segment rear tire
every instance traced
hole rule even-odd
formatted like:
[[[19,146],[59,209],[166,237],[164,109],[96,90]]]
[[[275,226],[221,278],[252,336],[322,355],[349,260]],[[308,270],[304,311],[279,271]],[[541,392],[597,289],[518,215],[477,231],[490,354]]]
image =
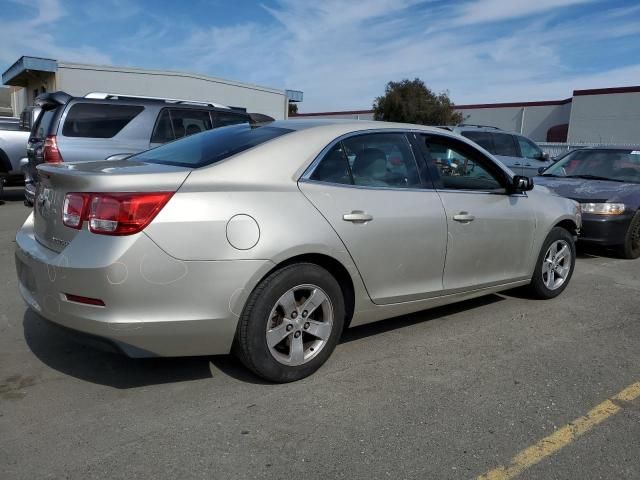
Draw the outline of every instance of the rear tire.
[[[625,236],[625,240],[624,244],[619,246],[616,250],[618,256],[625,259],[636,259],[640,257],[640,211],[635,214],[632,220]]]
[[[325,269],[315,264],[301,263],[288,266],[276,271],[261,281],[251,294],[240,318],[237,330],[234,352],[246,367],[264,379],[280,383],[296,381],[310,375],[323,365],[335,348],[343,330],[345,315],[345,304],[340,286],[335,278]]]
[[[529,288],[531,295],[539,299],[549,299],[554,298],[561,294],[567,286],[575,269],[576,249],[572,234],[563,228],[554,227],[550,232],[544,242],[538,257],[536,267]]]

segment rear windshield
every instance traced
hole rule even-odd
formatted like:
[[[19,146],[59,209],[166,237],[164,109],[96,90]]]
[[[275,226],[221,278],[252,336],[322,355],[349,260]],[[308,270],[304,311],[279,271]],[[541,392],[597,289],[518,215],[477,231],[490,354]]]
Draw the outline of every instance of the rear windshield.
[[[181,139],[142,153],[129,158],[146,162],[164,164],[194,168],[210,165],[283,135],[293,130],[268,126],[258,127],[252,127],[247,123],[215,129]]]
[[[101,104],[92,103],[77,103],[72,105],[67,114],[63,129],[62,134],[67,137],[104,138],[112,138],[117,134],[132,120],[143,110],[143,106],[131,105]]]

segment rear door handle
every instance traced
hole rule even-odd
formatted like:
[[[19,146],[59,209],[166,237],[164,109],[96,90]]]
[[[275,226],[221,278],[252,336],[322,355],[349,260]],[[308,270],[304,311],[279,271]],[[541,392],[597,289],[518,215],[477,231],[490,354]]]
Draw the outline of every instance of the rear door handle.
[[[343,215],[343,220],[355,223],[364,223],[373,220],[373,216],[369,215],[362,211],[355,210],[350,213]]]
[[[453,216],[453,220],[463,223],[468,223],[474,220],[475,216],[471,215],[467,212],[461,212],[458,214]]]
[[[521,163],[515,163],[512,165],[517,166],[521,166]]]

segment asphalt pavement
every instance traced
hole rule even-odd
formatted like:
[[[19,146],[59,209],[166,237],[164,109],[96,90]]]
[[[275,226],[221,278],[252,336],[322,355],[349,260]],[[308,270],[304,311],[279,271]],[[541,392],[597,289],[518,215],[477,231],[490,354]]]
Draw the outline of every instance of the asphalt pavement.
[[[0,479],[70,478],[291,479],[413,479],[522,478],[533,479],[640,478],[640,261],[619,260],[600,252],[581,252],[570,287],[558,299],[534,302],[517,290],[348,330],[327,364],[310,378],[288,385],[269,385],[251,375],[231,356],[134,360],[80,343],[27,310],[18,293],[13,256],[15,232],[29,213],[18,189],[6,189],[7,202],[0,209]]]

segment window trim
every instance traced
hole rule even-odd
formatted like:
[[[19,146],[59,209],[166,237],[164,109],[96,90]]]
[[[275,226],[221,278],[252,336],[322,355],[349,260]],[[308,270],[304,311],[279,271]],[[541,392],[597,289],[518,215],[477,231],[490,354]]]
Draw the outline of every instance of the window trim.
[[[298,179],[298,182],[328,185],[339,187],[373,190],[416,191],[426,191],[433,190],[433,184],[430,173],[428,171],[429,179],[424,179],[423,169],[420,164],[422,156],[417,154],[415,150],[415,146],[410,137],[414,130],[394,129],[371,129],[369,130],[361,130],[354,132],[350,132],[333,139],[329,144],[324,147]],[[350,184],[338,183],[321,180],[312,179],[311,176],[320,163],[331,150],[338,144],[349,138],[373,134],[400,134],[405,138],[414,160],[420,181],[420,187],[406,187],[370,186]]]

